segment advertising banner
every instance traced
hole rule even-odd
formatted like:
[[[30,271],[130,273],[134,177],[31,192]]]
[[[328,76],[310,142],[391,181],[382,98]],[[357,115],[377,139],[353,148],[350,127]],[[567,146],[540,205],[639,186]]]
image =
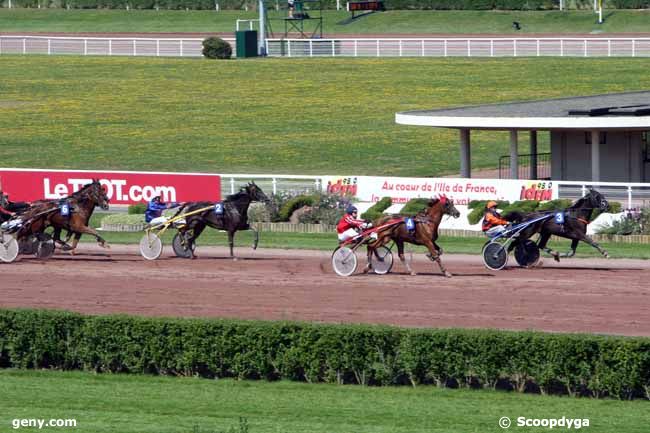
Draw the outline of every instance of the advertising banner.
[[[148,172],[43,170],[15,169],[0,169],[0,185],[5,194],[9,194],[10,201],[32,201],[40,199],[55,199],[64,197],[78,190],[93,179],[99,179],[105,189],[112,205],[127,205],[148,201],[160,194],[163,201],[217,201],[221,199],[221,180],[219,175],[207,174],[158,173]]]
[[[322,183],[325,193],[355,196],[360,202],[376,202],[385,197],[391,197],[393,204],[405,203],[414,198],[432,198],[443,194],[452,199],[456,205],[465,205],[474,200],[504,200],[508,201],[529,200],[537,200],[544,201],[558,198],[558,185],[550,181],[487,179],[439,178],[419,178],[352,176],[329,176],[323,178]]]

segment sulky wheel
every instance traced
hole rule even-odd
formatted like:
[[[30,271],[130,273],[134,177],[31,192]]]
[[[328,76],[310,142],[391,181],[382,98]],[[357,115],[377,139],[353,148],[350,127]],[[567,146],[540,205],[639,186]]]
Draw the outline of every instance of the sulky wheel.
[[[140,250],[141,254],[145,259],[150,260],[155,260],[161,256],[162,252],[162,242],[160,238],[155,234],[148,231],[142,238],[140,242]]]
[[[176,256],[188,259],[193,257],[193,252],[196,245],[192,241],[191,245],[181,232],[177,232],[173,239],[172,246]]]
[[[332,253],[332,265],[334,270],[338,275],[343,276],[348,276],[352,275],[355,271],[357,266],[357,258],[355,252],[351,249],[347,247],[339,247]]]
[[[50,235],[46,233],[42,233],[37,236],[37,245],[36,250],[34,253],[37,258],[42,259],[49,259],[54,253],[55,249],[55,245],[54,241]]]
[[[514,251],[514,255],[517,262],[521,267],[528,268],[534,267],[539,261],[540,257],[540,252],[539,248],[536,243],[528,239],[517,242]]]
[[[387,273],[392,269],[393,261],[393,256],[391,250],[385,246],[381,246],[374,251],[370,256],[370,261],[373,271],[377,274],[383,275]]]
[[[19,246],[17,240],[12,236],[5,234],[0,236],[0,261],[9,263],[14,261],[17,257],[19,252]]]
[[[484,247],[482,253],[484,263],[487,268],[493,270],[500,270],[504,268],[507,262],[508,258],[508,254],[506,246],[498,242],[488,242]]]

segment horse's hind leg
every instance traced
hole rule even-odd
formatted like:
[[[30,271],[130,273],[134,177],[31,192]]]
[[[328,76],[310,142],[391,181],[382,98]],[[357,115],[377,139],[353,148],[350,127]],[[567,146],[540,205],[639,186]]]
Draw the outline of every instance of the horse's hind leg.
[[[413,276],[417,275],[415,271],[411,268],[408,262],[405,258],[404,253],[404,245],[403,241],[395,239],[395,244],[397,245],[398,251],[398,256],[403,265],[407,268],[408,272]]]
[[[188,229],[187,229],[182,233],[184,237],[186,233],[190,235],[184,239],[190,249],[191,255],[191,259],[195,259],[197,257],[194,253],[192,246],[201,233],[205,228],[207,226],[198,219],[194,219],[189,221],[187,225]]]
[[[601,247],[587,235],[583,234],[580,238],[581,239],[577,239],[574,241],[577,247],[577,245],[579,240],[583,240],[582,241],[587,243],[598,250],[605,258],[609,258],[609,256],[608,252]],[[574,248],[572,244],[572,247],[575,253],[575,246]]]
[[[559,262],[560,260],[560,253],[551,249],[551,248],[546,247],[546,245],[551,236],[551,235],[550,231],[549,233],[542,233],[538,242],[538,247],[539,249],[544,251],[551,255],[554,259],[555,261]]]

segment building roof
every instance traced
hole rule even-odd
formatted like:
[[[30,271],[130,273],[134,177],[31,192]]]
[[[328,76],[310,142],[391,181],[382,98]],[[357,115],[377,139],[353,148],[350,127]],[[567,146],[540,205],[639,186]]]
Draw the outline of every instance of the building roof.
[[[650,91],[634,92],[577,97],[494,104],[430,110],[412,111],[396,113],[395,119],[397,124],[452,128],[507,130],[515,129],[532,130],[582,129],[593,130],[650,130]],[[603,110],[595,109],[610,108]]]

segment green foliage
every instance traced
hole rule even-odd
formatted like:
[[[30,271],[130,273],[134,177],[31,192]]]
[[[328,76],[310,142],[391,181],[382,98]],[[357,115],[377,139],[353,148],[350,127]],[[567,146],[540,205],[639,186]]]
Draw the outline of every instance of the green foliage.
[[[230,59],[232,55],[232,48],[230,44],[226,41],[218,37],[209,37],[204,39],[202,43],[203,46],[202,53],[206,58],[215,59]]]
[[[471,210],[467,216],[469,224],[476,224],[480,222],[483,218],[488,200],[475,200],[470,202],[468,206]],[[510,206],[510,202],[499,200],[495,200],[498,204],[497,208],[502,210]]]
[[[546,211],[559,210],[564,209],[572,205],[572,201],[568,199],[554,199],[556,200],[551,200],[540,204],[538,208],[539,211]]]
[[[392,199],[389,197],[384,197],[364,212],[361,216],[362,219],[373,221],[377,219],[382,216],[384,211],[389,208],[392,204]]]
[[[650,208],[646,208],[636,211],[630,211],[621,220],[612,222],[612,224],[601,228],[598,232],[600,234],[623,235],[646,235],[650,234]]]
[[[414,215],[422,211],[427,207],[430,200],[429,198],[415,198],[408,201],[404,207],[400,211],[400,215]]]
[[[87,316],[60,311],[0,310],[0,367],[31,369],[80,369],[99,372],[114,372],[269,380],[285,379],[318,382],[388,385],[404,383],[419,384],[434,383],[441,386],[454,382],[463,387],[481,386],[494,389],[498,382],[506,380],[522,393],[530,382],[536,384],[546,393],[557,392],[578,395],[587,393],[596,397],[611,396],[627,399],[643,395],[644,388],[650,387],[650,339],[485,330],[433,329],[416,329],[363,325],[332,325],[301,323],[195,319],[171,319],[122,316]]]
[[[145,223],[144,214],[135,214],[115,213],[103,217],[101,221],[103,225],[110,224],[132,224],[132,225]]]
[[[146,211],[148,205],[145,203],[136,203],[138,204],[130,205],[128,207],[128,214],[144,214]]]
[[[319,194],[314,196],[314,201],[309,210],[299,217],[299,223],[324,224],[328,224],[332,225],[336,224],[343,215],[345,208],[349,202],[349,198],[334,194]]]
[[[295,210],[299,209],[305,206],[313,206],[316,199],[315,195],[301,195],[291,198],[284,203],[279,210],[279,214],[278,216],[280,221],[288,221]]]

